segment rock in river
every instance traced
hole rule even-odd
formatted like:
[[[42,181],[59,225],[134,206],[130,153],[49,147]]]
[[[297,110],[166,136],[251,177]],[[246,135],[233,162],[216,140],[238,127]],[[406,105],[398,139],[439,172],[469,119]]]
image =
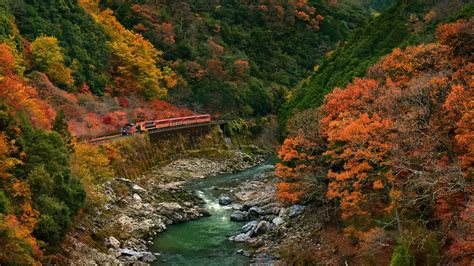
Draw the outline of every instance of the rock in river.
[[[248,220],[248,213],[243,211],[235,211],[230,217],[231,220],[234,221],[244,221]]]
[[[243,233],[236,235],[233,239],[234,241],[239,242],[244,242],[250,239],[250,236],[249,235],[245,233]]]
[[[252,221],[250,222],[249,222],[243,226],[242,225],[241,231],[242,233],[246,233],[252,230],[255,230],[256,226],[257,228],[258,222],[259,221]]]
[[[221,195],[218,200],[220,205],[227,205],[231,204],[232,201],[230,197],[229,196],[224,194],[225,195]]]

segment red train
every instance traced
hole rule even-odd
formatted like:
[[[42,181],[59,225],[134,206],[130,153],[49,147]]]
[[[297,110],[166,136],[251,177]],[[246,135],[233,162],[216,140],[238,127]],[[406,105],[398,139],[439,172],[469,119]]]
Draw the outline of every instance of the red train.
[[[184,117],[166,119],[147,121],[126,124],[121,130],[122,135],[128,135],[136,133],[145,132],[154,129],[164,128],[182,125],[206,123],[211,121],[211,115],[207,114],[199,115]]]

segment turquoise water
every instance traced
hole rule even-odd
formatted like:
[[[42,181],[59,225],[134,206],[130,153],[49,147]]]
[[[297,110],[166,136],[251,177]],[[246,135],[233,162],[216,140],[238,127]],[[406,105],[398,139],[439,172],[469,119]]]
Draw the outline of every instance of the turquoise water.
[[[189,188],[196,191],[200,197],[204,199],[206,203],[204,207],[211,213],[211,216],[171,226],[154,240],[154,244],[150,251],[155,252],[159,252],[161,255],[153,265],[247,265],[250,263],[249,258],[236,254],[237,249],[250,249],[243,244],[236,243],[228,240],[229,236],[237,234],[244,223],[232,222],[229,218],[233,210],[231,206],[219,206],[217,198],[222,192],[218,188],[231,188],[244,181],[256,179],[259,174],[265,171],[270,171],[274,168],[270,162],[238,173],[216,176],[194,181],[193,183],[189,184]]]

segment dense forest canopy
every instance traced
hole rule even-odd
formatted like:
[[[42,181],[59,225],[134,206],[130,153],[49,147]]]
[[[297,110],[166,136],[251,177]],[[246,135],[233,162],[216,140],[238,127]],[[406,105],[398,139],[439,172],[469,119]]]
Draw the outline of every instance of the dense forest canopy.
[[[343,4],[334,5],[301,1],[128,1],[102,0],[102,7],[112,9],[120,21],[129,28],[141,33],[164,52],[164,57],[180,74],[186,81],[170,91],[174,102],[190,104],[196,111],[207,110],[244,115],[263,115],[275,112],[279,106],[286,91],[310,73],[326,52],[334,48],[335,44],[345,38],[353,28],[366,20],[369,15],[363,9]]]
[[[281,110],[281,116],[284,120],[289,118],[293,113],[310,108],[315,108],[321,105],[325,94],[331,91],[334,87],[346,85],[356,77],[362,77],[370,66],[374,64],[383,56],[387,54],[394,48],[407,46],[407,45],[433,41],[435,25],[441,22],[471,16],[474,2],[470,1],[445,1],[415,0],[413,1],[397,1],[387,10],[374,18],[365,25],[355,30],[349,39],[338,46],[320,65],[319,69],[313,73],[292,90],[289,100]]]
[[[430,264],[439,262],[469,264],[474,246],[473,186],[474,170],[473,78],[474,20],[470,19],[437,26],[435,42],[401,49],[397,48],[370,67],[365,77],[356,79],[343,88],[337,88],[325,96],[321,108],[300,112],[289,121],[289,134],[278,153],[282,162],[277,164],[276,175],[282,180],[278,186],[278,197],[285,202],[312,202],[334,211],[335,219],[340,219],[346,240],[352,239],[359,243],[358,252],[370,262],[370,254],[380,260],[385,252],[380,242],[394,247],[390,265],[407,265]],[[321,254],[315,251],[312,255],[316,261]]]

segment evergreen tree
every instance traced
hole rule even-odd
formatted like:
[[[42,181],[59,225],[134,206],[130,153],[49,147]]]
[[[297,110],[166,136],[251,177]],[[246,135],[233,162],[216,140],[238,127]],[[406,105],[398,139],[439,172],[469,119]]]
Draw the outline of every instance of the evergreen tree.
[[[68,128],[67,120],[65,114],[63,110],[60,110],[57,114],[54,121],[53,122],[53,130],[59,133],[65,144],[69,153],[74,153],[74,138],[69,131],[69,126]]]

